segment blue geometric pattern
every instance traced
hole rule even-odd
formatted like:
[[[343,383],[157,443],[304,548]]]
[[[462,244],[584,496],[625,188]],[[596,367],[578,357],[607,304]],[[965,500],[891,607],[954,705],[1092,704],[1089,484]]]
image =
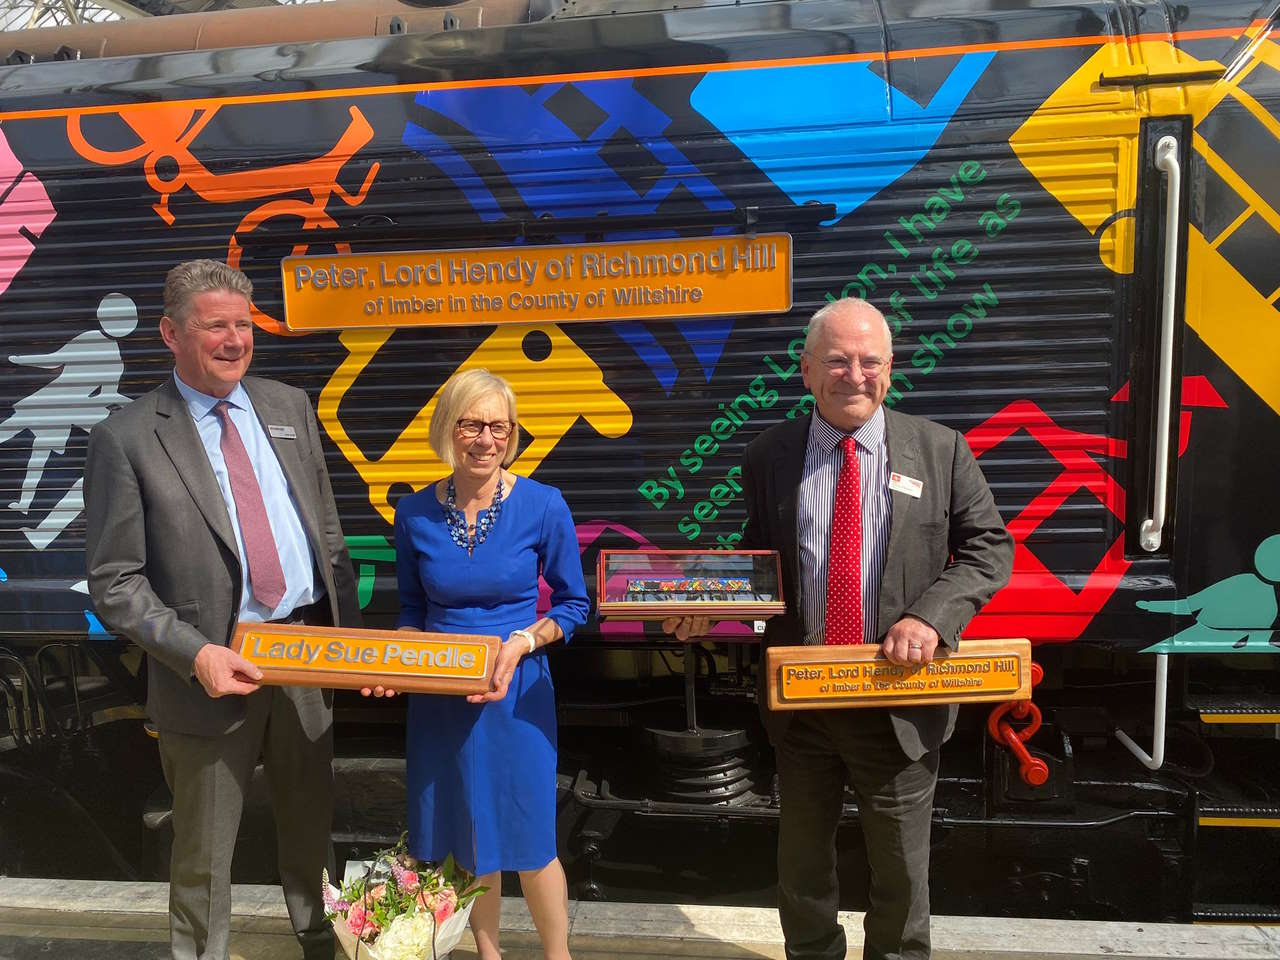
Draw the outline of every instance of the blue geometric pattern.
[[[963,55],[925,107],[890,86],[866,62],[721,71],[704,75],[691,95],[691,104],[798,205],[811,200],[835,204],[839,220],[910,170],[931,148],[995,54]],[[734,204],[666,137],[672,119],[625,79],[545,84],[533,89],[515,86],[423,92],[415,102],[468,131],[486,152],[484,163],[496,163],[533,216],[574,217],[653,214],[678,187],[710,210],[730,210]],[[483,177],[452,142],[420,125],[408,122],[403,139],[454,183],[483,222],[509,217]],[[645,322],[625,321],[611,325],[670,394],[678,377],[679,367]],[[709,383],[734,325],[732,317],[676,323]],[[640,167],[630,182],[607,161],[606,148],[620,142],[622,162]],[[572,117],[557,116],[555,98],[567,94],[585,101]],[[673,229],[609,233],[613,240],[674,236]],[[813,163],[815,144],[829,162]],[[579,133],[570,125],[575,122],[592,127]],[[564,243],[583,239],[565,235]]]
[[[924,108],[888,83],[864,62],[707,73],[690,96],[692,106],[727,136],[762,171],[798,205],[811,201],[835,204],[838,221],[909,171],[932,147],[995,54],[990,52],[964,55]]]
[[[483,145],[519,193],[534,216],[571,217],[652,213],[681,184],[710,210],[729,210],[733,205],[664,135],[672,119],[634,89],[630,80],[600,80],[572,85],[605,113],[602,122],[583,140],[546,105],[566,84],[545,84],[532,91],[517,87],[432,91],[420,94],[415,101],[466,129]],[[461,189],[484,220],[494,220],[506,215],[479,175],[448,141],[416,124],[409,123],[403,141],[439,167]],[[665,168],[643,194],[638,193],[601,157],[600,148],[619,132],[632,136]],[[646,232],[645,236],[664,235],[660,232]]]
[[[733,205],[683,154],[665,135],[672,119],[635,89],[631,80],[599,80],[571,85],[600,111],[600,122],[581,139],[547,104],[568,85],[554,82],[531,90],[514,87],[436,91],[419,94],[416,102],[467,130],[488,152],[486,159],[498,165],[534,216],[568,217],[651,214],[679,187],[710,210],[730,210]],[[408,123],[403,141],[431,162],[456,185],[483,221],[496,221],[509,216],[475,168],[448,140],[417,124]],[[679,372],[675,361],[642,322],[628,321],[612,325],[669,394]],[[684,321],[676,325],[695,355],[708,383],[734,325],[732,318]],[[644,192],[639,192],[606,161],[601,149],[616,138],[639,146],[652,160],[657,176],[640,178]],[[610,232],[609,239],[641,239],[676,235],[672,230]],[[563,236],[562,241],[580,240],[578,236]]]

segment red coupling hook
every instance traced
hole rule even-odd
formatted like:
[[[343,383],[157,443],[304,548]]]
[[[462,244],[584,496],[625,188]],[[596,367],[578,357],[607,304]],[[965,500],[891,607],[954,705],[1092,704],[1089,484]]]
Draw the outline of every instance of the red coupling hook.
[[[1005,702],[994,708],[988,718],[987,729],[993,740],[1006,746],[1018,759],[1020,777],[1030,786],[1040,786],[1047,782],[1049,775],[1048,765],[1041,760],[1031,756],[1025,744],[1040,728],[1042,721],[1041,710],[1029,700]],[[1039,664],[1032,662],[1031,667],[1031,686],[1035,687],[1043,678],[1043,671]],[[1015,730],[1004,717],[1010,713],[1015,719],[1028,721],[1021,729]]]

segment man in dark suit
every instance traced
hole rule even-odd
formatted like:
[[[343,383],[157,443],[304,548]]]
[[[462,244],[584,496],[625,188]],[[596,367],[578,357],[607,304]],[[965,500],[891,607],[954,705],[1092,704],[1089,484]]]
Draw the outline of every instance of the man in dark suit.
[[[888,660],[901,664],[930,663],[939,644],[955,650],[965,625],[1009,578],[1014,548],[983,477],[963,437],[949,428],[883,408],[892,366],[891,334],[881,313],[865,301],[844,298],[817,311],[810,324],[801,363],[804,381],[816,401],[816,415],[791,419],[766,431],[747,447],[742,477],[748,517],[741,548],[779,550],[787,612],[767,622],[764,644],[876,643]],[[839,901],[835,841],[846,782],[855,790],[872,879],[862,956],[868,960],[923,960],[930,955],[928,880],[929,835],[940,748],[955,727],[955,705],[762,713],[777,759],[781,808],[778,862],[780,914],[789,960],[844,958],[847,940],[836,918]],[[688,620],[667,626],[679,635],[699,635],[706,624]]]
[[[112,630],[140,645],[148,653],[148,711],[158,730],[162,766],[173,795],[170,919],[172,956],[178,960],[224,960],[229,956],[231,859],[245,796],[261,754],[277,823],[279,868],[291,920],[306,957],[332,960],[334,947],[320,895],[321,870],[331,860],[332,774],[332,691],[294,687],[260,687],[261,671],[227,647],[238,620],[358,626],[361,613],[311,402],[301,390],[245,375],[254,349],[250,282],[242,273],[214,260],[179,264],[167,276],[160,333],[175,358],[175,373],[159,387],[103,421],[91,432],[85,478],[89,587],[98,615]]]

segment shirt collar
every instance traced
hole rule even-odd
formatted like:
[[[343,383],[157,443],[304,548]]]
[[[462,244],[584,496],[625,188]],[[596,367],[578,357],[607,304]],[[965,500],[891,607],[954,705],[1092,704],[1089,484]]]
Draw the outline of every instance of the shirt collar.
[[[199,391],[184,382],[174,369],[173,376],[177,388],[187,406],[194,420],[198,421],[209,414],[217,403],[224,399],[232,406],[242,409],[250,409],[248,397],[242,383],[238,383],[230,394],[224,398],[215,397]]]
[[[852,433],[856,443],[864,449],[870,451],[877,450],[885,441],[885,418],[882,405],[876,409],[872,417]],[[826,454],[831,455],[838,449],[847,433],[836,428],[815,411],[811,422],[810,435],[810,443],[817,443]]]

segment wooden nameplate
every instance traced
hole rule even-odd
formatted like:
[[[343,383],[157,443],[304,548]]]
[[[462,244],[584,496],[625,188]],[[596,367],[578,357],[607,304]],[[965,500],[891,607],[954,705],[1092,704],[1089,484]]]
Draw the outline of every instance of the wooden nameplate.
[[[825,646],[779,646],[766,649],[767,708],[777,711],[1005,701],[1031,699],[1031,649],[1027,639],[964,640],[955,653],[940,644],[931,664],[905,666],[895,665],[881,655],[879,645]]]
[[[240,622],[232,638],[231,648],[264,671],[262,683],[352,689],[381,685],[405,692],[464,695],[488,692],[497,651],[502,641],[498,637],[404,631],[378,630]]]

